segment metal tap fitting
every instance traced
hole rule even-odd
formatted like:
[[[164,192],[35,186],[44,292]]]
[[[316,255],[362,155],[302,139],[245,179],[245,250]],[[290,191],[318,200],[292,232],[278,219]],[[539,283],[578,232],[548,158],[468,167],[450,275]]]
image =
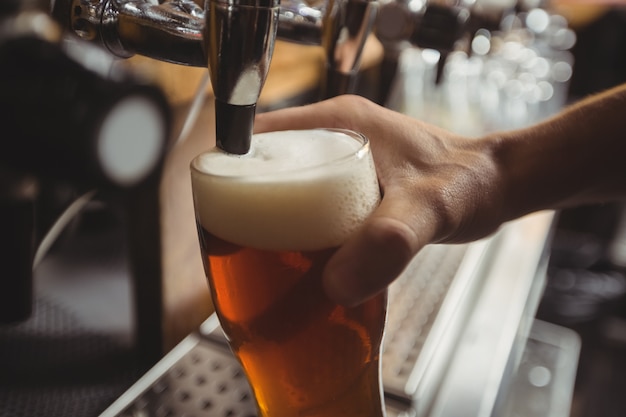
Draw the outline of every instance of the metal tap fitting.
[[[116,56],[127,57],[138,54],[173,63],[209,68],[216,98],[217,144],[232,153],[245,153],[248,149],[256,103],[266,78],[276,37],[298,43],[324,45],[328,67],[323,97],[351,92],[365,42],[373,27],[377,8],[377,0],[330,0],[311,3],[298,0],[287,0],[281,5],[279,0],[208,0],[203,8],[191,0],[56,0],[51,13],[82,39],[99,44]]]

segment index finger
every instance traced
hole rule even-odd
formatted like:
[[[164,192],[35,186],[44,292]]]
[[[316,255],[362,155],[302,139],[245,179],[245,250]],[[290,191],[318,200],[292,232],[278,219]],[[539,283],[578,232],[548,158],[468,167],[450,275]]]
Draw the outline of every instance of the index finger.
[[[359,115],[353,109],[364,104],[364,99],[356,98],[352,96],[341,96],[333,99],[297,107],[293,107],[257,114],[255,120],[254,129],[255,133],[284,130],[305,129],[310,129],[323,127],[353,129],[356,127],[355,115]]]

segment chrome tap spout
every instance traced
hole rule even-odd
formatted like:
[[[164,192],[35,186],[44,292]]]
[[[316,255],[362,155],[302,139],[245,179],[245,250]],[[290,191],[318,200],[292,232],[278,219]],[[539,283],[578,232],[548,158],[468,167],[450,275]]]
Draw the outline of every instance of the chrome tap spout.
[[[52,12],[80,38],[100,44],[116,56],[125,58],[138,54],[164,61],[192,66],[205,67],[207,63],[218,64],[211,56],[222,56],[211,50],[218,46],[205,36],[213,31],[212,25],[233,28],[236,24],[245,38],[259,37],[261,42],[265,42],[267,33],[259,33],[257,19],[267,19],[258,12],[265,7],[278,7],[278,1],[272,4],[254,1],[207,1],[204,9],[191,0],[56,0]],[[365,40],[371,31],[374,23],[378,4],[376,0],[283,0],[278,9],[278,21],[275,27],[261,22],[260,26],[273,31],[273,36],[286,41],[310,45],[324,45],[330,74],[334,73],[352,76],[358,67]],[[347,92],[347,88],[337,85],[330,96]],[[240,18],[239,23],[228,21],[236,15]],[[250,7],[258,11],[253,13],[242,13]],[[239,10],[235,15],[229,14],[228,9]]]
[[[207,58],[203,38],[205,23],[205,11],[191,0],[170,0],[160,3],[149,0],[57,0],[52,11],[61,21],[82,39],[99,44],[116,56],[126,58],[138,54],[173,63],[202,67],[207,65]]]
[[[276,37],[279,6],[278,0],[208,0],[207,5],[207,17],[205,31],[208,56],[208,64],[216,100],[216,140],[219,147],[229,152],[239,154],[247,153],[249,149],[256,105],[268,72]]]
[[[299,0],[270,0],[206,0],[202,8],[193,0],[54,0],[53,15],[82,39],[99,44],[118,57],[127,57],[138,54],[164,61],[193,66],[208,67],[216,99],[217,144],[232,153],[246,153],[248,148],[256,104],[266,78],[276,38],[307,44],[322,45],[326,51],[327,63],[327,77],[322,89],[325,97],[351,92],[367,36],[371,33],[377,10],[377,0],[327,0],[309,3]]]

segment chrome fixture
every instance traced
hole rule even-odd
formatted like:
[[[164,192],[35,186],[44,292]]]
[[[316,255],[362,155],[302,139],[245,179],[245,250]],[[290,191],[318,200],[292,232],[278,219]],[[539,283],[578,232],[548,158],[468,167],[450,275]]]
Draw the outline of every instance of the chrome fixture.
[[[202,7],[191,0],[56,0],[52,8],[53,15],[82,39],[99,44],[117,57],[127,57],[138,54],[173,63],[209,68],[216,99],[217,124],[216,128],[218,145],[233,153],[245,153],[248,149],[256,103],[266,78],[276,37],[299,43],[322,45],[326,51],[328,70],[324,97],[351,92],[365,42],[373,27],[378,2],[371,0],[333,0],[312,4],[296,1],[287,1],[279,6],[279,0],[210,0]]]

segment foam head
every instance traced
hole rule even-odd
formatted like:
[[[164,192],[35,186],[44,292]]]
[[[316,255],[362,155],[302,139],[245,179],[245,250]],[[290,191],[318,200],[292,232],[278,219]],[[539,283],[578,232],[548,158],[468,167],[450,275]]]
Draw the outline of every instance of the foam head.
[[[380,193],[369,145],[362,136],[349,131],[318,129],[266,133],[254,135],[249,153],[240,156],[226,153],[216,148],[197,156],[191,163],[192,184],[197,221],[207,231],[227,241],[249,247],[271,250],[313,250],[336,247],[352,234],[379,203]]]

